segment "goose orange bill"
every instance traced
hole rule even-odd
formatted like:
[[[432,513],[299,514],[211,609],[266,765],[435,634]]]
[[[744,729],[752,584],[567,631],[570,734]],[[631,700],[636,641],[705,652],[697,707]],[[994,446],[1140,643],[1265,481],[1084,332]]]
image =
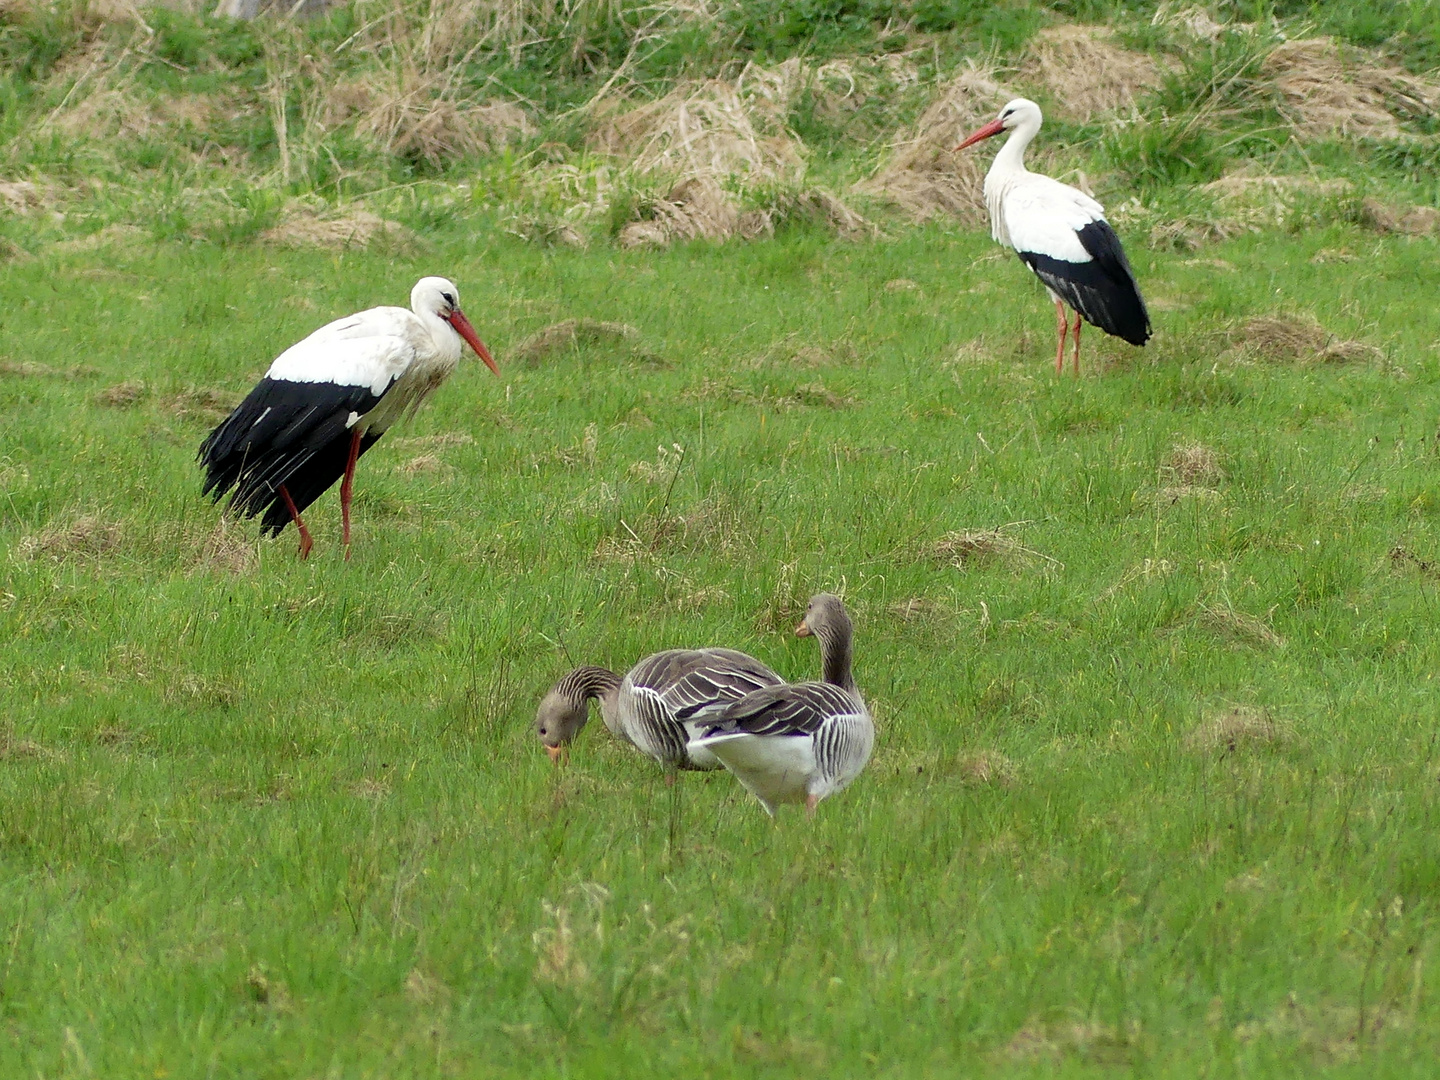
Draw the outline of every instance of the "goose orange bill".
[[[813,632],[806,621],[802,619],[795,629],[794,634],[799,637],[808,637],[813,635]]]
[[[553,763],[559,764],[562,760],[564,756],[564,746],[550,746],[546,745],[546,751]]]
[[[473,326],[460,310],[456,308],[447,319],[453,327],[471,347],[485,364],[498,376],[498,368],[485,345],[481,342]]]
[[[998,119],[981,128],[972,134],[956,147],[955,151],[961,150],[987,138],[994,136],[1005,130],[1002,120]]]

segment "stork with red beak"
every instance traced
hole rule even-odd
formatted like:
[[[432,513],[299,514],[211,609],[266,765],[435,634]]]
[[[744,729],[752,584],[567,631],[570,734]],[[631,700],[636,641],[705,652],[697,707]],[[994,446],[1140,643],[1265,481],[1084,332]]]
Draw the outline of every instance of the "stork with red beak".
[[[1095,326],[1134,345],[1142,347],[1152,333],[1147,309],[1119,240],[1097,201],[1075,188],[1025,168],[1023,154],[1043,123],[1039,106],[1023,97],[1006,103],[997,119],[976,131],[957,147],[957,151],[1006,131],[1012,132],[988,171],[983,188],[994,240],[1012,247],[1046,287],[1056,306],[1058,338],[1056,372],[1062,372],[1068,323],[1067,305],[1076,312],[1073,331],[1074,372],[1079,373],[1081,317]]]
[[[494,360],[459,307],[457,286],[444,277],[425,277],[412,289],[410,310],[384,305],[333,321],[284,351],[242,403],[203,441],[198,456],[206,471],[204,491],[217,501],[231,491],[230,508],[247,518],[263,513],[261,530],[276,536],[292,520],[300,535],[300,558],[307,557],[314,543],[300,513],[341,478],[342,540],[347,561],[350,555],[350,506],[356,462],[394,422],[411,412],[455,370],[466,342],[497,376]]]

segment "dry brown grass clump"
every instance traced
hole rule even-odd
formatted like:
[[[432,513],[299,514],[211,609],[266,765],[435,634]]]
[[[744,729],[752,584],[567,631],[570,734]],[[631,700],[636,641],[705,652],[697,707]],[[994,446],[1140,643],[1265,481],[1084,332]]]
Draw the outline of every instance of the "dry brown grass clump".
[[[1262,69],[1282,97],[1281,110],[1298,133],[1310,137],[1345,136],[1395,139],[1402,134],[1397,117],[1431,116],[1440,102],[1440,87],[1385,63],[1378,55],[1340,44],[1328,36],[1281,43],[1267,56]]]
[[[1366,224],[1380,232],[1411,236],[1433,236],[1440,230],[1440,209],[1429,206],[1396,207],[1373,198],[1367,198],[1362,203],[1361,214]]]
[[[1005,1056],[1022,1061],[1051,1060],[1079,1053],[1089,1060],[1119,1064],[1128,1059],[1132,1040],[1114,1028],[1097,1022],[1044,1022],[1033,1018],[1017,1031],[1005,1048]]]
[[[120,523],[95,514],[86,514],[65,523],[52,523],[37,533],[25,537],[18,543],[17,552],[25,559],[49,558],[58,562],[71,557],[84,556],[98,557],[112,553],[121,547],[124,537],[124,528]]]
[[[949,604],[932,598],[921,596],[914,596],[890,605],[889,612],[898,619],[907,622],[920,622],[952,615],[954,611]]]
[[[40,191],[34,183],[29,181],[0,181],[0,207],[14,214],[24,214],[41,206],[42,200]]]
[[[955,146],[974,128],[992,117],[1011,95],[993,79],[993,70],[969,65],[950,81],[919,118],[914,129],[897,140],[892,157],[878,173],[856,185],[856,191],[893,202],[915,221],[926,221],[942,213],[977,222],[984,218],[983,170],[974,155],[952,153]]]
[[[1160,474],[1180,484],[1214,487],[1226,479],[1219,452],[1199,442],[1176,443],[1160,467]]]
[[[1013,526],[1004,526],[994,529],[951,531],[923,546],[922,555],[933,561],[950,565],[958,569],[965,569],[972,565],[993,562],[1023,563],[1041,561],[1054,566],[1060,565],[1056,560],[1024,545],[1007,530]]]
[[[971,786],[985,786],[994,785],[1005,787],[1013,785],[1017,777],[1017,768],[1012,760],[999,752],[982,750],[963,753],[956,758],[955,770],[962,783]]]
[[[324,105],[324,115],[333,124],[356,113],[355,133],[373,140],[383,152],[426,162],[437,168],[453,160],[475,154],[492,152],[511,142],[532,135],[535,129],[526,111],[511,102],[494,102],[475,105],[456,100],[450,81],[409,68],[385,73],[379,78],[337,84]]]
[[[198,568],[240,576],[250,573],[258,566],[258,546],[255,537],[240,524],[227,518],[222,517],[208,534],[191,540],[193,546],[192,565]]]
[[[1265,315],[1251,318],[1231,333],[1232,342],[1239,351],[1262,360],[1273,362],[1305,361],[1327,363],[1338,363],[1381,360],[1384,354],[1379,348],[1362,342],[1338,339],[1310,316]]]
[[[99,374],[98,369],[89,366],[79,365],[66,368],[59,368],[33,361],[13,361],[6,359],[0,359],[0,376],[57,378],[74,379],[92,377]]]
[[[1235,609],[1229,606],[1215,608],[1201,604],[1198,619],[1200,625],[1234,642],[1280,649],[1285,647],[1286,640],[1271,628],[1268,620]]]
[[[1186,743],[1191,749],[1232,753],[1244,748],[1262,747],[1282,744],[1290,738],[1289,730],[1274,718],[1268,710],[1254,706],[1234,705],[1222,710],[1211,712],[1186,737]]]
[[[30,739],[16,737],[12,729],[8,725],[0,728],[0,761],[38,760],[43,761],[63,760],[66,755],[61,751],[50,748]]]
[[[742,213],[735,197],[710,176],[694,176],[679,182],[664,197],[648,200],[642,207],[643,219],[631,222],[623,228],[616,240],[621,247],[660,246],[679,239],[727,239],[734,236],[751,239],[764,235],[770,228],[770,221],[764,214],[754,211]]]
[[[1054,99],[1054,111],[1065,118],[1085,122],[1102,113],[1134,109],[1138,97],[1160,85],[1161,73],[1156,61],[1147,55],[1122,48],[1114,43],[1112,30],[1102,27],[1070,25],[1041,30],[1027,47],[1028,58]]]
[[[227,416],[240,401],[240,395],[227,391],[205,388],[189,387],[166,396],[160,406],[171,415],[182,420],[196,420],[208,423],[217,422]]]
[[[261,233],[261,240],[280,247],[337,250],[366,247],[373,245],[388,247],[399,252],[413,250],[418,246],[418,239],[412,231],[397,222],[386,220],[366,210],[354,210],[342,215],[322,217],[309,210],[298,210],[290,213],[282,221]]]
[[[128,380],[105,389],[96,394],[96,401],[102,405],[114,408],[130,408],[139,403],[148,393],[147,385],[142,380]]]
[[[777,110],[764,106],[763,99],[742,97],[736,85],[720,78],[682,85],[659,100],[605,118],[593,134],[592,143],[601,152],[624,161],[637,172],[682,177],[733,177],[745,182],[798,181],[804,172],[803,146],[781,121]]]
[[[105,226],[96,232],[83,237],[62,241],[54,244],[52,250],[59,252],[74,252],[91,251],[106,247],[133,247],[143,242],[147,236],[146,231],[137,225],[115,223]]]
[[[589,345],[619,345],[639,339],[640,331],[628,324],[580,318],[572,318],[546,326],[532,335],[514,349],[512,355],[516,361],[534,365],[558,352]]]

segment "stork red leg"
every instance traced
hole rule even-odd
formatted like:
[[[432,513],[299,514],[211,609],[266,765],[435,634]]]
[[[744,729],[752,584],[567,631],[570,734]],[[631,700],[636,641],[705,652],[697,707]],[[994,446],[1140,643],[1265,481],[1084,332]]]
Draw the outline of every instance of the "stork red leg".
[[[1081,314],[1077,311],[1075,315],[1075,321],[1073,331],[1073,365],[1074,373],[1078,378],[1080,371],[1080,338],[1082,321]]]
[[[1055,303],[1056,307],[1058,327],[1058,339],[1056,366],[1057,375],[1062,374],[1065,349],[1065,343],[1068,325],[1068,318],[1062,301],[1057,299]]]
[[[286,486],[282,484],[278,487],[278,491],[300,535],[299,557],[303,560],[307,558],[313,547],[313,540]]]
[[[341,488],[342,528],[342,544],[344,548],[344,558],[347,562],[350,558],[350,508],[354,474],[361,444],[361,432],[357,429],[353,433],[346,467]]]

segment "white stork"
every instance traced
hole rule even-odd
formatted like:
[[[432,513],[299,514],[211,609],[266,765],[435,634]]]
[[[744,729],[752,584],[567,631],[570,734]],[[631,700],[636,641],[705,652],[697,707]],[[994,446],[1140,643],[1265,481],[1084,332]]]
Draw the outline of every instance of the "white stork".
[[[314,543],[300,513],[343,476],[341,499],[345,558],[349,559],[351,495],[356,462],[405,411],[412,411],[455,370],[466,342],[497,376],[495,362],[458,305],[458,289],[448,278],[422,277],[411,292],[411,310],[390,306],[375,307],[331,322],[283,352],[243,402],[204,441],[197,456],[206,470],[204,491],[217,501],[233,489],[229,506],[246,518],[265,512],[260,529],[276,536],[292,520],[300,534],[299,556],[306,559]]]
[[[957,147],[957,151],[1010,129],[1012,133],[986,173],[984,192],[994,240],[1012,247],[1045,285],[1056,306],[1058,326],[1056,373],[1062,372],[1068,319],[1064,306],[1074,308],[1074,370],[1078,375],[1081,319],[1138,347],[1152,335],[1148,312],[1118,237],[1103,216],[1103,206],[1077,189],[1046,176],[1028,171],[1024,164],[1024,152],[1042,125],[1041,109],[1031,100],[1020,98],[1006,104],[997,119],[978,130]]]

